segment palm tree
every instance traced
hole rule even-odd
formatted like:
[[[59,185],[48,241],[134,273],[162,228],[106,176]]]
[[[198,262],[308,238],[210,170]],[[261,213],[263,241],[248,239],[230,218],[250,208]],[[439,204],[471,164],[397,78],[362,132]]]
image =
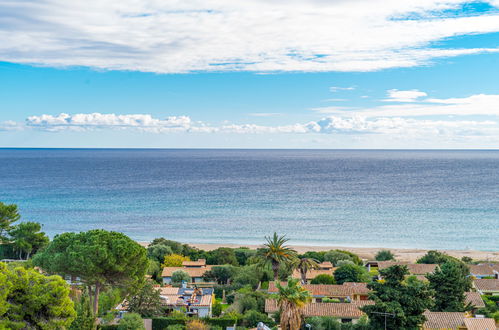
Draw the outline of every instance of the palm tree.
[[[299,330],[301,326],[303,318],[302,309],[311,299],[309,292],[298,284],[298,279],[289,278],[286,286],[282,286],[277,281],[276,285],[278,292],[275,298],[279,307],[281,312],[280,317],[280,325],[281,329],[290,330]]]
[[[301,258],[296,260],[294,264],[294,268],[298,270],[300,272],[301,278],[301,284],[307,284],[307,280],[306,275],[308,271],[314,269],[318,269],[319,265],[318,261],[312,258]]]
[[[273,237],[265,237],[266,241],[264,247],[261,251],[262,256],[265,263],[269,263],[271,264],[274,276],[274,280],[277,281],[278,277],[279,267],[281,263],[287,264],[291,263],[297,252],[285,244],[289,240],[284,236],[279,236],[274,232]]]

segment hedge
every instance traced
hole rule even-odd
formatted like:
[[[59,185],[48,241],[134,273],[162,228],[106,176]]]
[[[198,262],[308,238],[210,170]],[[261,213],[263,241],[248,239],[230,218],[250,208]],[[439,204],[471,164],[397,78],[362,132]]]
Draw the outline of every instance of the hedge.
[[[152,328],[155,330],[162,330],[166,328],[171,325],[185,325],[189,319],[180,318],[172,317],[162,317],[160,318],[152,318]],[[223,317],[221,318],[203,318],[202,321],[203,321],[211,326],[215,326],[224,328],[232,326],[238,322],[237,318],[231,318]]]
[[[164,317],[160,317],[162,318],[152,318],[152,328],[155,330],[161,330],[165,329],[170,325],[176,325],[180,324],[181,325],[185,325],[186,323],[186,319],[182,318]]]
[[[101,330],[116,330],[118,329],[118,325],[100,325],[99,328]]]

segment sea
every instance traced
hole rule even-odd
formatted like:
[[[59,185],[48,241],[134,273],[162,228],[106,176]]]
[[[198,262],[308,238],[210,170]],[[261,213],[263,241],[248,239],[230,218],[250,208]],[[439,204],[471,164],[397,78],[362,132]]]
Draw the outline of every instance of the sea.
[[[18,204],[23,221],[35,221],[43,224],[43,230],[50,236],[69,231],[84,231],[97,228],[122,232],[139,241],[148,241],[158,237],[193,243],[217,243],[258,244],[274,232],[288,236],[290,244],[365,247],[451,249],[499,250],[499,151],[474,150],[316,150],[154,149],[0,149],[0,202]]]

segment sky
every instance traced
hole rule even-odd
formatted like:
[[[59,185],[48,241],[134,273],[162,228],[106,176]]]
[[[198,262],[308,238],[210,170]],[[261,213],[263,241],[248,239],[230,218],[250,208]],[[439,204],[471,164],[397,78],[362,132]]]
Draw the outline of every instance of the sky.
[[[0,147],[105,147],[128,148],[260,148],[499,149],[499,1],[418,0],[139,0],[106,1],[102,0],[0,0]]]

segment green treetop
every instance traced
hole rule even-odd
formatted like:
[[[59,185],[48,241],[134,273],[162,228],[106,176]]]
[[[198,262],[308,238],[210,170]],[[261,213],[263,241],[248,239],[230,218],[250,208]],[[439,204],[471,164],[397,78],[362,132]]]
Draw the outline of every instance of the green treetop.
[[[56,274],[79,277],[87,286],[92,288],[91,293],[93,297],[93,311],[95,315],[98,310],[99,293],[105,285],[111,285],[133,290],[139,288],[143,283],[148,264],[145,248],[121,233],[102,230],[91,230],[86,232],[74,233],[65,233],[55,236],[53,240],[44,251],[35,255],[33,261],[35,265],[39,266],[45,271]]]

